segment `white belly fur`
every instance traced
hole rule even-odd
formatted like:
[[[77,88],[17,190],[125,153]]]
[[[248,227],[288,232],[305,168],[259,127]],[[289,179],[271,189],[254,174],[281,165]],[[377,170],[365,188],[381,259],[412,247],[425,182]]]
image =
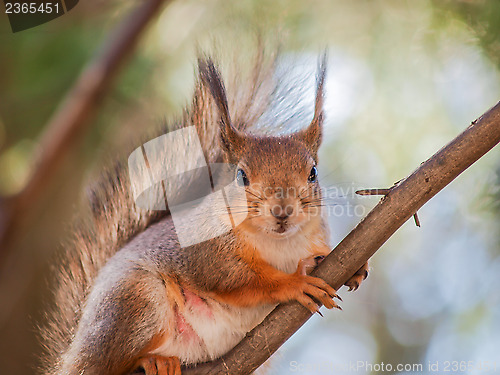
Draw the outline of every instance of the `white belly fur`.
[[[276,305],[270,305],[248,308],[235,307],[221,304],[213,300],[205,300],[207,309],[203,308],[200,312],[200,306],[188,300],[183,310],[180,314],[189,328],[181,332],[175,326],[176,334],[169,335],[166,341],[152,353],[167,356],[178,356],[182,363],[188,364],[201,362],[214,359],[224,354],[234,347],[249,331],[263,320]],[[175,315],[167,314],[175,319]]]

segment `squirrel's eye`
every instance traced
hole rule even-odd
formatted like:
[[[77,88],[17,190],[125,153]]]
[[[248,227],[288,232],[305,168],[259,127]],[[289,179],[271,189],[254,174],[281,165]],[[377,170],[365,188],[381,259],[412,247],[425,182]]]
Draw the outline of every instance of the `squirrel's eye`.
[[[246,173],[241,169],[238,169],[237,172],[236,176],[236,180],[239,186],[247,186],[249,185],[249,181],[247,175],[246,177]]]
[[[311,170],[310,174],[308,178],[308,182],[312,183],[317,181],[317,169],[314,165]]]

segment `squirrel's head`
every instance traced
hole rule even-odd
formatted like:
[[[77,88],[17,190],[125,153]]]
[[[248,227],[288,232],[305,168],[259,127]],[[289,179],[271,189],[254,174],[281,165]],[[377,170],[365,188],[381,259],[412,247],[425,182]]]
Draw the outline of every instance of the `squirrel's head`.
[[[305,129],[285,136],[273,137],[266,136],[262,137],[243,133],[232,125],[228,109],[228,104],[223,84],[215,67],[209,61],[203,68],[202,77],[209,88],[220,112],[220,141],[224,162],[236,165],[236,180],[240,186],[245,187],[247,202],[248,216],[239,226],[241,230],[257,233],[265,233],[276,238],[287,238],[311,225],[316,225],[321,222],[321,195],[318,179],[318,150],[322,140],[323,108],[323,90],[325,74],[325,63],[323,59],[318,75],[314,116],[312,121]]]
[[[255,233],[264,233],[277,238],[285,238],[302,230],[312,223],[319,223],[321,219],[321,194],[318,180],[317,159],[317,149],[320,143],[321,134],[319,124],[314,120],[311,125],[303,131],[281,137],[244,137],[238,148],[232,156],[232,162],[237,165],[236,178],[238,184],[245,187],[248,211],[248,216],[240,225],[240,229]]]

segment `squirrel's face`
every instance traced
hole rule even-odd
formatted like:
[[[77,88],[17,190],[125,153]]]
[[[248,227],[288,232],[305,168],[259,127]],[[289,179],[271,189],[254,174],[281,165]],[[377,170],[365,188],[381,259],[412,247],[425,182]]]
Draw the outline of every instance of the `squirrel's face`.
[[[232,160],[237,166],[236,177],[238,184],[245,187],[247,199],[248,216],[239,226],[240,230],[258,234],[264,234],[277,238],[286,238],[306,229],[311,225],[317,225],[321,220],[321,194],[318,181],[317,160],[317,150],[302,139],[299,133],[284,137],[246,137],[235,156],[240,160]]]

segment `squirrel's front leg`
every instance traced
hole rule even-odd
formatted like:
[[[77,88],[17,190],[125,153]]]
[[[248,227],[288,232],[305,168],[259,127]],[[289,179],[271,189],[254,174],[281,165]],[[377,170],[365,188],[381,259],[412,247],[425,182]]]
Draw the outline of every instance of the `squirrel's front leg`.
[[[223,290],[217,291],[214,295],[215,298],[227,303],[240,306],[255,306],[268,303],[278,303],[296,300],[313,313],[318,312],[319,307],[314,300],[315,299],[328,308],[340,308],[333,299],[336,298],[340,299],[336,293],[336,290],[329,285],[323,280],[319,278],[307,275],[312,265],[309,261],[304,260],[299,263],[296,272],[289,274],[280,271],[261,259],[254,257],[249,263],[248,277],[244,285],[228,290]],[[322,259],[320,255],[316,260]]]

